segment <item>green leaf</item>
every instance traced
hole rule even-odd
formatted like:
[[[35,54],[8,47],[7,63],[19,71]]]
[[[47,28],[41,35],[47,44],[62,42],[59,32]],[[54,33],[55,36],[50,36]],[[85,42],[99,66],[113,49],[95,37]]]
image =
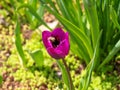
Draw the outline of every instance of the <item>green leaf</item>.
[[[82,45],[82,41],[78,40],[80,39],[78,38],[72,34],[71,33],[72,41],[71,42],[74,42],[72,46],[72,43],[71,44],[71,48],[74,48],[72,50],[77,52],[79,53],[75,53],[81,58],[83,58],[85,60],[86,64],[88,64],[90,60],[90,58],[88,52],[84,51],[87,49],[85,49],[83,43]],[[75,44],[76,42],[76,46]],[[78,41],[79,41],[79,42],[78,43]],[[82,56],[83,57],[81,57],[81,56]]]
[[[76,0],[76,5],[78,9],[77,15],[77,19],[79,26],[81,29],[82,30],[85,30],[84,25],[82,21],[82,10],[80,6],[80,0]],[[84,31],[84,32],[85,32],[86,31]]]
[[[95,49],[97,43],[97,39],[99,35],[99,26],[98,17],[95,4],[95,0],[83,0],[84,5],[85,9],[86,15],[88,19],[91,29],[92,41],[93,49]]]
[[[36,28],[42,24],[39,20],[40,19],[35,18],[35,17],[31,12],[31,10],[30,12],[28,8],[27,7],[26,14],[28,18],[29,24],[30,22],[30,27],[35,30],[37,30],[34,28]],[[41,21],[43,19],[44,11],[44,5],[39,5],[37,8],[38,0],[29,0],[29,5],[36,11],[39,16],[40,18],[41,16]]]
[[[27,17],[28,22],[29,20],[30,26],[31,28],[35,30],[37,30],[34,28],[36,28],[42,24],[39,20],[40,19],[35,18],[35,16],[30,12],[28,8],[26,8],[25,13],[27,14],[25,14]],[[44,10],[44,6],[43,5],[39,5],[38,9],[36,6],[38,2],[36,1],[38,0],[29,0],[29,3],[28,3],[35,11],[35,13],[36,11],[39,16],[39,18],[40,16],[42,20],[43,18]]]
[[[35,27],[35,22],[32,21],[32,17],[33,18],[31,13],[30,13],[28,9],[26,9],[25,12],[26,18],[30,24],[30,28],[34,29]]]
[[[67,19],[72,21],[72,20],[71,16],[70,16],[65,4],[63,0],[56,0],[57,4],[58,5],[61,12],[63,16],[67,18]]]
[[[29,0],[29,3],[33,8],[35,11],[37,8],[38,0]]]
[[[102,34],[102,32],[101,30],[100,34],[97,39],[97,43],[95,48],[93,57],[89,64],[87,66],[83,75],[81,79],[80,78],[79,90],[88,90],[88,89],[91,79],[92,70],[93,70],[96,63],[97,62],[95,62],[98,56],[99,46],[100,39]]]
[[[3,80],[2,76],[0,74],[0,84],[2,84]]]
[[[120,50],[120,39],[109,53],[108,55],[100,65],[98,68],[99,71],[101,67],[102,67],[111,60],[116,53]]]
[[[37,19],[44,25],[49,29],[51,30],[51,29],[43,20],[36,11],[37,10],[33,10],[35,9],[30,5],[26,4],[24,4],[20,5],[17,9],[17,11],[21,9],[22,8],[28,8],[29,12]]]
[[[37,13],[41,18],[42,19],[43,19],[44,11],[45,8],[44,5],[40,5],[38,9],[37,8]]]
[[[41,50],[37,50],[31,53],[30,54],[33,59],[37,65],[38,67],[42,67],[44,63],[44,61],[43,52]]]
[[[16,23],[15,34],[15,43],[18,53],[20,57],[21,62],[23,66],[26,66],[27,61],[24,54],[21,41],[20,32],[20,25],[17,19]]]
[[[68,75],[63,63],[59,60],[56,60],[59,67],[62,73],[62,78],[64,82],[68,89],[69,90],[70,90],[70,87]]]
[[[49,0],[38,0],[42,3],[40,4],[43,5],[46,3],[47,5],[49,2],[50,7],[52,7],[57,13],[58,11],[56,5],[54,2],[55,1]]]
[[[59,21],[60,19],[63,24],[67,29],[70,33],[72,36],[72,34],[78,39],[74,41],[76,41],[76,43],[79,43],[78,46],[78,47],[81,46],[83,46],[84,49],[88,54],[90,58],[91,59],[93,55],[93,50],[91,46],[91,44],[88,37],[77,27],[73,24],[64,18],[63,17],[59,17]],[[72,38],[74,38],[73,36]],[[79,39],[79,42],[78,41]],[[80,45],[80,44],[81,44],[82,45]]]
[[[116,27],[120,30],[120,26],[117,20],[119,20],[116,18],[118,18],[116,13],[113,7],[111,5],[110,8],[110,13],[111,19]]]
[[[114,30],[112,30],[110,18],[110,7],[109,9],[110,0],[104,0],[104,9],[103,13],[104,13],[103,15],[101,11],[100,16],[104,19],[101,19],[101,22],[103,26],[103,37],[102,35],[103,48],[106,48],[106,46],[109,41],[110,40]]]

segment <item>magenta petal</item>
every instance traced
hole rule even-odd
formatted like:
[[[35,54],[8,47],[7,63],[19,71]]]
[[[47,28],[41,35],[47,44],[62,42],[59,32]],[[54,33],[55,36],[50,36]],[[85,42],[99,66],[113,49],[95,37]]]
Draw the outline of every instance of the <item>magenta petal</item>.
[[[50,41],[47,39],[51,36],[51,32],[47,31],[43,31],[42,34],[42,39],[44,44],[46,48],[51,47],[52,47]]]
[[[67,32],[65,38],[56,49],[59,50],[60,50],[66,54],[66,56],[69,52],[70,47],[69,40],[69,34]]]
[[[61,42],[61,44],[55,49],[60,50],[65,53],[66,56],[69,52],[70,45],[68,44],[66,38],[65,40]]]
[[[61,42],[65,37],[65,33],[61,28],[57,28],[53,30],[51,35],[54,36],[60,37],[59,38]]]
[[[56,59],[60,59],[65,57],[65,55],[62,51],[52,48],[48,48],[47,50],[50,55],[54,58]]]
[[[69,37],[69,33],[67,31],[65,34],[65,38],[67,41],[70,46]]]

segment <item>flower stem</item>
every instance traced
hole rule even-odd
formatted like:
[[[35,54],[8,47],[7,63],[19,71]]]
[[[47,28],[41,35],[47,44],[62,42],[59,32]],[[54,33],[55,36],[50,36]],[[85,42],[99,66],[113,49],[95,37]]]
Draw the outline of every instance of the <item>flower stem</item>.
[[[62,59],[63,62],[68,75],[69,82],[70,86],[69,84],[70,88],[70,90],[74,90],[74,85],[73,87],[72,79],[70,74],[69,69],[66,63],[65,59]]]

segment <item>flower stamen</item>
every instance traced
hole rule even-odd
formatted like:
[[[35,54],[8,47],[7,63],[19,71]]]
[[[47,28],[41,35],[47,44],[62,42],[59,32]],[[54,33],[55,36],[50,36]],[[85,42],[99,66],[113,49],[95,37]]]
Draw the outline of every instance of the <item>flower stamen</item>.
[[[47,39],[51,42],[53,47],[55,48],[59,45],[60,41],[58,37],[50,37]]]

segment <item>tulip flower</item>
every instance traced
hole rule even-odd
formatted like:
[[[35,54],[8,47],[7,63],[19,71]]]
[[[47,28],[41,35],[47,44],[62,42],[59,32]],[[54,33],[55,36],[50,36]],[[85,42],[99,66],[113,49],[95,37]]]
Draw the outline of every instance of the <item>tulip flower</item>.
[[[52,57],[56,59],[60,59],[63,58],[61,59],[65,58],[65,57],[69,52],[70,47],[69,38],[69,33],[67,32],[65,33],[61,28],[57,28],[52,31],[53,32],[47,31],[43,31],[42,34],[42,39],[45,46],[47,50],[47,51],[50,55]]]
[[[63,67],[59,61],[60,60],[57,60],[57,63],[59,67],[61,67],[62,74],[63,74],[63,72],[65,76],[63,77],[67,78],[68,82],[67,85],[69,89],[70,90],[74,90],[74,85],[73,87],[72,79],[70,74],[69,69],[64,58],[65,58],[65,57],[69,52],[70,47],[69,38],[69,33],[67,32],[65,33],[61,28],[57,28],[52,31],[53,32],[47,31],[43,31],[42,34],[42,39],[45,46],[47,50],[51,57],[56,58],[54,59],[62,59],[63,63],[64,67],[65,65],[65,70],[63,70]],[[65,72],[66,72],[68,73],[65,74]]]

